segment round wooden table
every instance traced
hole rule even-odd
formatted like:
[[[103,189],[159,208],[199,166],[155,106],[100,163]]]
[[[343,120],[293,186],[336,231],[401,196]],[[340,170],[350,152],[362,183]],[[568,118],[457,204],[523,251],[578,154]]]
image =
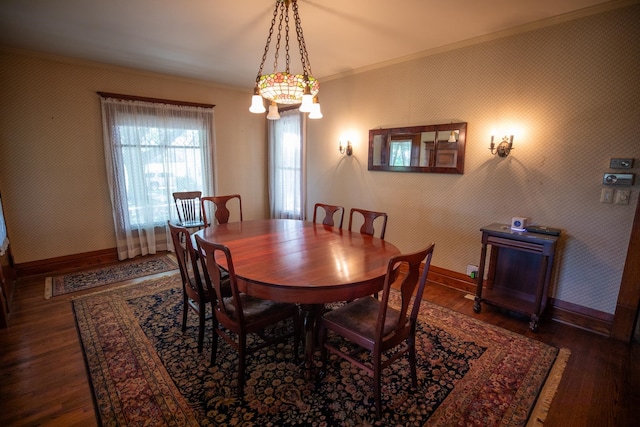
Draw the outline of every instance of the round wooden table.
[[[205,240],[225,244],[231,252],[240,290],[254,297],[282,302],[299,303],[303,311],[305,332],[305,365],[309,376],[312,369],[315,337],[315,324],[324,303],[349,300],[372,294],[382,289],[389,259],[401,252],[394,245],[381,239],[346,230],[298,220],[271,219],[227,223],[206,228],[195,233]],[[219,259],[219,265],[225,267],[224,259]]]

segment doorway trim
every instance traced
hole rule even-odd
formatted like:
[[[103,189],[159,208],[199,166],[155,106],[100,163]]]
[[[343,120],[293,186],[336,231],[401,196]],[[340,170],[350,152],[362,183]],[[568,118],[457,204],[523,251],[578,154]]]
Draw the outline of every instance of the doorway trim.
[[[640,221],[640,198],[639,198],[632,227],[619,293],[610,336],[617,339],[630,343],[633,338],[640,308],[640,261]]]

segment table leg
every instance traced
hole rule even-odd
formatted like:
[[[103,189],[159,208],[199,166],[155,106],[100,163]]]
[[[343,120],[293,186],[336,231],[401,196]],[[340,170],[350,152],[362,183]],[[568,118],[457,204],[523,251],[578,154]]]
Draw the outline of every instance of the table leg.
[[[312,379],[314,374],[314,363],[313,359],[316,346],[316,333],[318,321],[323,305],[321,304],[302,304],[301,309],[303,316],[304,338],[304,359],[305,379]]]

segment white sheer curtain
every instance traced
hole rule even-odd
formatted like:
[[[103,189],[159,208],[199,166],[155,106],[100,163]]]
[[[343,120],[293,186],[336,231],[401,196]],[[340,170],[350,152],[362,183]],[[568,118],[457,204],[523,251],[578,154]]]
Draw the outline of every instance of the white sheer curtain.
[[[305,148],[306,132],[304,114],[295,109],[281,112],[279,120],[269,120],[269,190],[270,214],[272,218],[299,219],[304,219],[305,215],[304,209],[306,196]]]
[[[214,115],[212,107],[199,107],[105,97],[101,97],[104,143],[107,175],[112,205],[119,260],[170,249],[170,233],[167,226],[167,220],[178,220],[172,194],[176,191],[202,191],[203,195],[213,194],[212,155],[214,147],[213,135]]]

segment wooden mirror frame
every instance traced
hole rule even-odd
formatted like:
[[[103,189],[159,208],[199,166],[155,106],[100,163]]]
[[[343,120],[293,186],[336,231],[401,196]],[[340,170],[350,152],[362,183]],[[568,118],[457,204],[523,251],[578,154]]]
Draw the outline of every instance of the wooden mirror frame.
[[[397,128],[373,129],[369,132],[368,170],[375,171],[411,172],[433,173],[464,174],[464,162],[467,122],[454,123],[418,126]],[[391,155],[390,150],[394,141],[411,142],[411,158],[409,166],[393,166],[388,164]],[[433,148],[422,147],[422,144],[428,144],[432,141],[422,141],[424,134],[434,132]],[[456,136],[456,143],[448,142],[448,137],[452,131]],[[422,166],[419,159],[424,156]]]

